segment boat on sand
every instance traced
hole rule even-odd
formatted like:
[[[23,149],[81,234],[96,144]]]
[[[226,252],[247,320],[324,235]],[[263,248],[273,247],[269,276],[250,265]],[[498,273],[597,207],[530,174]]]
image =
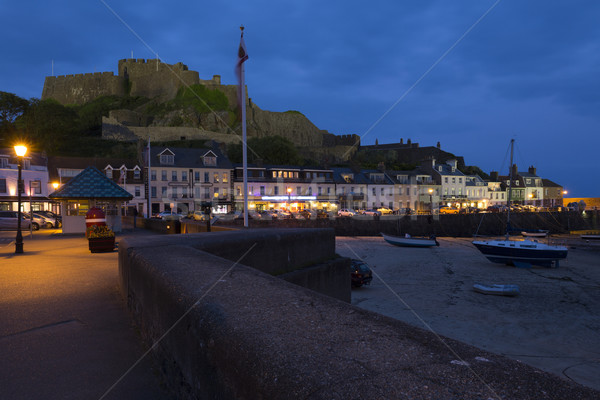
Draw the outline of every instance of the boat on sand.
[[[407,234],[403,237],[399,236],[395,236],[382,233],[381,234],[386,242],[396,246],[405,247],[427,247],[440,246],[434,235],[428,238],[422,237],[413,237]]]
[[[520,289],[518,285],[504,284],[494,284],[490,285],[478,284],[474,284],[473,287],[474,291],[484,294],[498,295],[507,296],[515,296],[520,293]]]

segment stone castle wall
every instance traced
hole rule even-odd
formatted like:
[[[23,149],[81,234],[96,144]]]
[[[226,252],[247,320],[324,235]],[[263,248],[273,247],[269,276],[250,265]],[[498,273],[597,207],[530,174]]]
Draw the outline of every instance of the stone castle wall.
[[[198,72],[189,70],[187,66],[182,63],[170,64],[164,63],[157,59],[123,59],[118,61],[118,76],[111,72],[105,72],[46,77],[42,94],[42,100],[52,98],[63,104],[82,104],[91,101],[100,96],[109,95],[123,96],[127,94],[152,98],[164,101],[174,98],[178,90],[182,87],[201,83],[212,88],[218,88],[226,93],[231,105],[235,105],[236,99],[236,85],[221,85],[221,76],[215,75],[211,80],[200,80]]]
[[[115,76],[113,72],[100,72],[96,73],[90,73],[60,76],[49,76],[45,78],[44,86],[42,94],[42,100],[52,98],[63,104],[84,104],[98,97],[108,95],[113,95],[124,96],[126,93],[126,80],[121,76]]]

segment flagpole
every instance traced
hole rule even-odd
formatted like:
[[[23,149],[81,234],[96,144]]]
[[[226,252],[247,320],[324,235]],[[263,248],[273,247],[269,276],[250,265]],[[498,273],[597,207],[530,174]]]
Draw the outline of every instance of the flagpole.
[[[246,123],[245,89],[245,69],[244,64],[245,58],[242,59],[240,67],[240,98],[242,126],[243,156],[243,187],[244,209],[244,227],[248,229],[248,193],[247,170],[247,146]],[[240,26],[241,34],[241,39],[240,46],[244,46],[244,54],[245,52],[245,45],[243,42],[243,33],[244,27]],[[242,55],[247,58],[246,54]]]
[[[151,165],[150,144],[150,138],[148,138],[147,151],[147,161],[148,165],[147,176],[148,187],[147,198],[147,218],[150,219],[151,217]]]

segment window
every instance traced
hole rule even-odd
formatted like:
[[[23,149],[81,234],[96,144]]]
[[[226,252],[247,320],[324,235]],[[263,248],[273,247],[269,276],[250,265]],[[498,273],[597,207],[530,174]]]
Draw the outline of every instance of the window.
[[[209,174],[210,173],[206,172],[204,174],[204,182],[207,183],[209,182]]]
[[[228,181],[228,173],[223,173],[222,176],[222,181],[223,183],[227,183]]]
[[[31,167],[31,160],[29,159],[24,159],[23,162],[23,169],[30,169]]]
[[[331,193],[331,187],[327,187],[327,194],[330,195]]]
[[[141,177],[141,171],[138,169],[134,169],[134,179],[140,179]]]
[[[260,186],[260,195],[263,196],[265,195],[265,186]]]
[[[33,192],[35,194],[41,194],[42,192],[42,188],[41,190],[42,185],[41,184],[41,180],[33,180],[35,181],[30,181],[30,187],[33,186],[35,186]],[[33,182],[37,182],[36,184],[32,185]]]
[[[157,189],[154,185],[152,188],[151,186],[151,198],[156,198],[157,196]]]
[[[161,154],[160,157],[160,163],[162,164],[169,165],[173,165],[174,163],[174,155],[172,154]]]
[[[194,190],[194,195],[196,198],[200,198],[200,187],[195,187]]]
[[[2,157],[4,158],[0,158],[0,168],[8,168],[8,158],[6,158]]]
[[[458,183],[462,183],[462,178],[459,177],[458,179]]]
[[[204,162],[203,160],[205,166],[216,166],[217,162],[216,161],[216,157],[214,156],[204,156]]]
[[[280,187],[276,186],[274,188],[274,195],[279,195],[279,188]]]
[[[178,180],[178,176],[177,171],[172,171],[172,176],[171,180],[175,182],[176,181]]]
[[[194,180],[195,182],[199,182],[200,180],[200,173],[199,171],[195,171],[194,174]]]
[[[188,180],[188,178],[187,171],[182,171],[181,174],[181,180],[184,182]]]
[[[397,194],[402,195],[403,189],[402,191],[402,187],[399,187],[399,193]]]
[[[167,181],[167,172],[166,170],[162,170],[161,173],[161,180],[163,181]]]
[[[318,195],[321,196],[322,194],[322,187],[319,186],[318,189]]]
[[[311,196],[313,194],[312,187],[308,187],[308,195]]]
[[[453,184],[456,183],[456,178],[454,177],[453,176],[452,181]]]
[[[167,198],[168,196],[167,191],[167,187],[161,187],[161,194],[162,198]]]
[[[1,179],[0,180],[0,193],[6,193],[7,191],[6,180],[7,179],[3,178]]]
[[[373,196],[376,196],[376,188],[372,188],[372,192]]]
[[[205,187],[204,190],[204,194],[203,196],[205,200],[211,199],[210,198],[210,189],[209,187]]]
[[[141,193],[141,191],[140,186],[135,186],[135,197],[140,197]]]
[[[157,177],[156,170],[151,170],[151,181],[156,181],[157,179]]]
[[[106,177],[110,179],[112,179],[113,175],[113,170],[111,168],[107,168],[105,171]]]
[[[384,196],[384,188],[380,188],[380,192],[381,196]]]
[[[213,176],[213,182],[215,183],[219,183],[219,175],[218,173],[214,173]]]
[[[214,197],[217,198],[219,197],[219,189],[218,187],[214,187]]]
[[[296,195],[301,195],[302,191],[300,186],[297,186],[296,189]]]
[[[445,177],[444,179],[444,183],[448,184],[447,183],[449,182],[448,177]]]

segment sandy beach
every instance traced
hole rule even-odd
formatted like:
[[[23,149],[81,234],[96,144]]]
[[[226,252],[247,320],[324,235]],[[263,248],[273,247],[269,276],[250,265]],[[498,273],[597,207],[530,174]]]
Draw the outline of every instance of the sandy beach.
[[[385,243],[381,237],[337,237],[336,248],[339,255],[365,260],[372,268],[374,275],[372,285],[352,290],[352,304],[379,313],[492,352],[506,356],[593,388],[600,389],[600,243],[587,243],[577,238],[565,236],[556,239],[569,246],[568,258],[557,268],[541,268],[522,269],[489,262],[471,243],[471,238],[437,238],[441,246],[433,248],[400,248]],[[520,295],[515,297],[484,295],[473,290],[474,283],[493,284],[514,284],[520,287]]]

